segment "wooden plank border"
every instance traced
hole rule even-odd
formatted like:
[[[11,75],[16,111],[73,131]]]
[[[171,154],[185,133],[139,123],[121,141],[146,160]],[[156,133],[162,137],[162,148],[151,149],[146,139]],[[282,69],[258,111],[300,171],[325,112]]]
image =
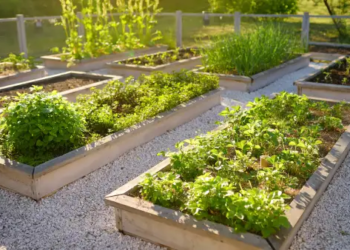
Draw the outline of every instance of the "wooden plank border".
[[[277,249],[284,250],[288,249],[294,237],[300,228],[302,224],[309,216],[317,202],[324,192],[338,169],[342,164],[350,149],[350,127],[348,127],[324,159],[319,167],[303,187],[300,192],[290,204],[291,209],[285,212],[291,226],[289,229],[282,229],[276,234],[270,237],[266,240],[254,234],[237,234],[222,225],[206,221],[199,222],[193,217],[180,212],[158,206],[153,203],[129,196],[136,189],[139,183],[143,180],[146,173],[154,174],[161,171],[167,171],[170,167],[170,159],[167,159],[115,191],[105,197],[105,203],[109,206],[114,207],[116,212],[117,228],[125,233],[137,236],[149,241],[175,249],[188,249],[195,250],[206,249],[217,249],[216,240],[229,244],[232,249]],[[201,245],[196,240],[197,247],[190,239],[195,236],[186,237],[185,234],[194,229],[195,234],[204,234],[205,241],[208,246],[207,248]],[[172,235],[177,234],[175,243],[166,237],[167,234]],[[160,232],[153,230],[153,227],[161,228]],[[220,249],[226,249],[224,244]],[[219,130],[225,129],[225,127],[220,127]],[[187,245],[193,246],[191,248],[187,248]],[[141,223],[147,223],[147,227]],[[212,239],[208,243],[208,238]],[[184,242],[181,246],[179,242]]]
[[[99,89],[104,87],[109,81],[114,80],[121,80],[123,77],[112,75],[104,75],[89,73],[74,71],[69,71],[62,73],[58,74],[44,77],[34,80],[22,82],[8,86],[0,88],[0,93],[18,89],[32,87],[30,86],[41,84],[62,78],[63,80],[72,77],[76,77],[89,79],[93,80],[98,79],[99,81],[88,85],[79,87],[74,89],[67,90],[59,93],[63,96],[66,97],[68,101],[75,102],[78,95],[83,94],[88,94],[92,91],[89,90],[94,87]]]
[[[336,102],[343,101],[350,101],[350,86],[346,86],[329,83],[323,83],[311,82],[311,80],[316,78],[324,73],[323,72],[328,70],[336,66],[337,62],[344,60],[348,56],[340,56],[331,62],[330,64],[323,67],[319,70],[314,73],[310,74],[307,76],[294,82],[294,84],[297,88],[299,95],[305,95],[311,99],[324,99],[330,101]]]
[[[153,118],[108,136],[88,145],[75,150],[37,166],[35,168],[0,156],[0,185],[2,187],[38,200],[54,193],[61,188],[81,178],[114,160],[124,153],[151,140],[160,135],[183,124],[192,120],[213,107],[221,104],[221,95],[222,89],[220,88],[202,95],[176,107],[169,111],[159,114]],[[2,181],[3,178],[8,181]]]
[[[230,90],[234,90],[246,92],[252,92],[264,87],[270,84],[280,78],[295,71],[308,66],[310,61],[310,54],[305,54],[293,59],[288,61],[282,64],[270,69],[260,73],[254,75],[250,77],[246,76],[220,74],[207,73],[201,72],[202,68],[192,70],[199,74],[214,75],[218,76],[220,80],[220,86]]]
[[[159,47],[154,47],[134,50],[107,55],[96,58],[85,59],[80,61],[77,61],[76,64],[70,67],[67,67],[67,62],[61,60],[62,54],[59,54],[47,56],[42,56],[41,58],[45,67],[45,68],[55,70],[66,70],[87,71],[91,71],[98,70],[104,68],[106,63],[118,60],[124,60],[131,57],[153,53],[157,52],[166,51],[169,46],[157,46]]]
[[[178,71],[184,69],[191,70],[201,65],[202,56],[197,56],[189,59],[185,59],[174,62],[161,65],[153,66],[149,66],[130,64],[125,64],[125,60],[121,60],[106,64],[107,68],[109,74],[119,75],[124,77],[133,76],[136,78],[143,74],[149,75],[153,72],[157,71],[161,71],[167,73],[171,73],[174,71]],[[148,55],[151,56],[157,55],[163,52],[155,53]],[[134,57],[127,60],[136,59],[143,56],[138,57]],[[167,51],[162,53],[173,52],[171,51]]]
[[[41,66],[37,66],[36,68],[19,72],[5,76],[0,76],[0,87],[4,87],[8,86],[21,82],[28,81],[39,78],[44,77],[46,74],[45,68]],[[1,62],[0,65],[2,64]]]

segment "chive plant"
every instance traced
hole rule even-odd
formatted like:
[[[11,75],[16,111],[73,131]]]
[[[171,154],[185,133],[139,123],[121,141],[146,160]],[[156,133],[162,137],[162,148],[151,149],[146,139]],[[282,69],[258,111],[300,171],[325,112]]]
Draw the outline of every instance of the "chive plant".
[[[276,66],[295,57],[299,54],[304,52],[305,48],[299,38],[283,30],[280,26],[265,25],[263,26],[258,26],[256,30],[239,35],[233,34],[222,36],[215,38],[210,46],[202,49],[203,60],[203,64],[208,72],[227,74],[234,74],[250,76]]]

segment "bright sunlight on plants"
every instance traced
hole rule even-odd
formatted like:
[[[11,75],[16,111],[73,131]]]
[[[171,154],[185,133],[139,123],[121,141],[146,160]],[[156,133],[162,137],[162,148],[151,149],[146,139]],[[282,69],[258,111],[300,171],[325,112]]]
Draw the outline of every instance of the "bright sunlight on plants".
[[[93,58],[132,49],[136,49],[154,45],[163,37],[160,31],[154,31],[154,27],[157,22],[154,16],[162,10],[158,8],[159,0],[116,0],[116,7],[112,4],[110,0],[80,0],[80,6],[82,15],[79,19],[76,14],[77,7],[72,0],[60,0],[62,7],[62,19],[59,25],[62,25],[66,34],[66,47],[62,48],[63,55],[62,59],[68,61],[69,65],[73,65],[75,61],[87,58]],[[84,36],[79,35],[78,27],[84,28]],[[53,52],[58,53],[60,48],[54,48]],[[123,13],[117,17],[113,13]]]
[[[77,105],[86,119],[88,129],[93,136],[91,137],[100,137],[124,129],[154,116],[160,113],[171,109],[182,103],[189,101],[191,99],[218,88],[218,78],[214,76],[202,76],[189,71],[183,71],[170,74],[156,72],[148,76],[143,75],[135,81],[132,77],[126,79],[125,83],[118,81],[112,81],[106,87],[101,90],[95,89],[91,95],[83,95],[78,98]]]
[[[31,69],[35,68],[35,63],[33,57],[25,58],[24,53],[18,55],[11,53],[8,57],[1,60],[0,61],[0,76],[3,75],[8,75],[13,73]]]
[[[78,148],[88,143],[93,142],[107,135],[124,129],[153,117],[162,112],[167,111],[198,96],[218,88],[218,78],[214,76],[199,75],[189,71],[183,71],[172,74],[166,74],[159,71],[148,76],[142,76],[137,80],[130,78],[126,79],[125,83],[117,80],[109,82],[102,90],[97,89],[93,90],[92,94],[79,96],[77,103],[70,103],[55,91],[50,93],[43,92],[41,87],[34,87],[34,93],[24,94],[18,94],[14,101],[4,104],[5,108],[0,118],[0,148],[2,155],[14,160],[34,166]]]
[[[320,158],[325,156],[344,130],[342,119],[349,115],[350,107],[344,104],[329,105],[321,102],[313,102],[304,97],[283,92],[274,99],[266,97],[257,98],[254,102],[247,105],[251,108],[243,111],[240,106],[224,110],[221,114],[226,117],[224,124],[226,128],[176,144],[178,152],[159,153],[171,159],[171,169],[167,172],[161,172],[155,175],[148,174],[140,185],[139,195],[143,198],[156,204],[181,211],[193,215],[199,219],[205,219],[220,223],[234,228],[236,232],[251,232],[267,237],[278,231],[282,227],[290,227],[284,211],[289,208],[289,203],[320,164]],[[261,157],[267,160],[267,166],[260,163]]]
[[[1,134],[2,154],[11,159],[15,159],[23,163],[35,165],[51,159],[56,156],[67,152],[79,146],[83,145],[83,134],[85,131],[85,125],[83,117],[77,111],[74,105],[66,100],[60,94],[55,91],[50,93],[43,92],[41,87],[33,87],[34,93],[18,95],[16,102],[11,102],[4,110],[0,122]]]
[[[214,38],[212,45],[203,49],[201,53],[203,57],[203,64],[205,67],[205,71],[213,73],[232,74],[246,76],[250,76],[274,67],[284,62],[294,58],[305,52],[305,49],[299,38],[285,31],[279,26],[267,25],[265,26],[259,26],[251,32],[245,33],[240,35],[234,34],[227,35]]]

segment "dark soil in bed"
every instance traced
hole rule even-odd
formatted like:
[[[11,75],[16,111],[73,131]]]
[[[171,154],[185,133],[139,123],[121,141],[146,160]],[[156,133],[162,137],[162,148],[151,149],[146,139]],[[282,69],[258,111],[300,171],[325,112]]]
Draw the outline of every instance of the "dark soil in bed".
[[[321,46],[310,46],[309,50],[311,51],[309,52],[317,52],[326,53],[339,54],[350,55],[350,48],[333,47]]]
[[[92,84],[101,80],[97,79],[93,79],[81,78],[71,77],[73,78],[64,79],[60,78],[51,80],[43,83],[39,83],[35,84],[34,85],[43,87],[43,91],[48,92],[54,91],[55,90],[59,92],[61,92],[69,90],[88,85]],[[17,93],[29,93],[32,86],[28,86],[20,88],[1,92],[0,93],[0,98],[7,96],[10,97],[10,101],[14,100],[14,97],[17,96]],[[8,100],[6,101],[0,100],[0,107],[3,107],[4,103],[9,101]]]
[[[332,66],[328,69],[322,72],[311,80],[311,82],[321,83],[332,84],[348,86],[350,86],[350,57],[349,57],[345,60],[346,59],[337,62],[334,66]]]
[[[134,65],[151,66],[157,66],[175,62],[181,60],[188,59],[199,56],[199,51],[194,49],[186,48],[188,49],[182,49],[177,51],[173,51],[163,52],[151,55],[142,56],[130,59],[120,62],[120,64],[130,64]]]

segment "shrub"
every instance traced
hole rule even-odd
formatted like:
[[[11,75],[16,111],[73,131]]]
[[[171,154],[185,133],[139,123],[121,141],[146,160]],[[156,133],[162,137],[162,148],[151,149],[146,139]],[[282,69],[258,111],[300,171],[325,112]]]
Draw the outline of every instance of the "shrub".
[[[4,110],[1,119],[1,125],[2,151],[6,156],[27,164],[34,165],[39,164],[83,144],[83,134],[85,130],[84,121],[82,117],[76,110],[74,105],[65,100],[61,95],[56,92],[49,93],[41,92],[41,87],[35,87],[35,92],[30,94],[19,94],[16,101],[9,104]]]
[[[240,35],[234,34],[217,37],[211,46],[202,49],[203,60],[203,64],[208,72],[227,74],[234,74],[250,76],[276,66],[292,58],[296,57],[296,55],[304,52],[304,47],[299,38],[283,30],[280,26],[267,25],[265,26],[259,26],[255,31],[246,33]]]
[[[218,78],[214,76],[199,75],[189,71],[183,71],[170,74],[156,72],[148,76],[142,75],[137,81],[132,78],[126,79],[124,83],[117,80],[109,82],[102,90],[94,89],[91,95],[80,96],[77,102],[80,110],[86,119],[88,130],[92,133],[96,133],[102,136],[127,128],[133,125],[155,116],[160,113],[171,109],[180,104],[218,87]]]

